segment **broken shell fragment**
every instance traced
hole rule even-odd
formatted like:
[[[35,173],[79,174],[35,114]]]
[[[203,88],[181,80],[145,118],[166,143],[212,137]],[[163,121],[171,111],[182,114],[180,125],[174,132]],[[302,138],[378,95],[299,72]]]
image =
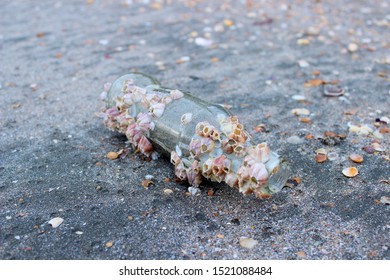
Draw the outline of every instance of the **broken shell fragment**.
[[[125,134],[132,146],[145,155],[154,159],[158,156],[157,152],[170,157],[170,161],[175,167],[175,176],[181,180],[187,180],[191,186],[189,190],[193,195],[197,193],[203,177],[216,182],[223,182],[245,194],[253,193],[257,198],[266,198],[280,191],[285,184],[289,175],[289,169],[286,163],[281,161],[278,155],[272,151],[267,143],[255,144],[236,116],[232,116],[230,112],[220,105],[213,105],[179,90],[161,87],[157,81],[147,75],[139,74],[129,74],[119,78],[112,84],[105,97],[105,106],[103,110],[104,124],[110,129]],[[151,183],[144,181],[143,184],[146,188]],[[299,114],[310,114],[305,110]]]
[[[328,159],[327,152],[325,149],[321,148],[316,151],[316,155],[315,160],[316,158],[316,162],[321,163],[325,162]]]
[[[349,167],[344,169],[343,168],[342,174],[343,172],[343,175],[349,178],[355,177],[358,173],[358,172],[357,168],[353,167]]]
[[[251,249],[258,244],[258,241],[254,240],[255,239],[245,237],[241,237],[239,241],[240,246],[245,247],[243,248]]]
[[[310,111],[308,109],[302,108],[296,108],[291,110],[292,114],[297,115],[295,116],[300,116],[304,115],[305,116],[310,115]]]

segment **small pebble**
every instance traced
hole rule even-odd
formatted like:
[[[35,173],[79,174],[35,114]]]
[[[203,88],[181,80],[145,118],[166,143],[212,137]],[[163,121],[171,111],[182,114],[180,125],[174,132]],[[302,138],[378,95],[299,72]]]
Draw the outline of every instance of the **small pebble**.
[[[107,45],[109,42],[109,41],[105,39],[101,39],[100,41],[99,39],[99,44],[103,45]]]
[[[307,61],[303,60],[299,60],[298,63],[301,68],[306,68],[310,66],[310,65]]]
[[[328,156],[328,160],[330,161],[334,161],[338,159],[339,157],[339,155],[335,152],[329,152],[327,156]]]
[[[82,235],[84,233],[81,231],[76,231],[75,233],[78,235]]]
[[[184,56],[180,58],[176,61],[177,64],[181,64],[187,62],[189,62],[191,60],[189,56]]]
[[[195,44],[200,46],[207,47],[211,46],[213,43],[213,41],[212,40],[200,37],[197,37],[195,40]]]
[[[146,181],[147,180],[150,180],[154,178],[154,176],[149,174],[145,176]]]
[[[297,116],[306,115],[310,115],[310,111],[308,109],[302,108],[295,108],[294,110],[293,108],[291,112],[295,115]]]
[[[113,246],[113,242],[111,241],[108,242],[104,245],[108,248],[111,248]]]
[[[306,45],[310,44],[310,40],[305,38],[300,38],[302,39],[298,39],[297,42],[298,45]]]
[[[258,244],[258,241],[254,240],[255,239],[245,237],[241,237],[239,241],[240,246],[245,247],[243,248],[251,249]]]
[[[300,101],[305,101],[306,99],[306,97],[302,95],[293,95],[292,98],[293,100]]]
[[[230,27],[234,25],[234,22],[233,21],[229,19],[225,19],[224,21],[224,25],[228,27]]]
[[[390,205],[390,197],[384,196],[383,195],[380,199],[380,202],[384,204]]]
[[[196,187],[190,187],[189,186],[188,191],[192,196],[198,195],[196,194],[200,193],[200,189]]]
[[[303,139],[297,136],[292,136],[288,138],[287,137],[286,141],[291,144],[301,144],[305,141]]]
[[[356,52],[359,48],[359,46],[355,43],[352,43],[348,44],[348,51],[351,52]]]

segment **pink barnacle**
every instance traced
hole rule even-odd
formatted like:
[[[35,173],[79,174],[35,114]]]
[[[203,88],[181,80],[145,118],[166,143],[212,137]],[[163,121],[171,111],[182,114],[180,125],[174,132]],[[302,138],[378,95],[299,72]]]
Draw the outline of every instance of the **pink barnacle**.
[[[171,163],[175,165],[176,166],[181,162],[181,158],[179,156],[176,152],[177,151],[171,151],[171,155],[170,159]]]
[[[143,154],[147,156],[149,156],[153,151],[153,147],[149,140],[143,135],[142,135],[139,142],[138,143],[138,147]]]
[[[258,186],[264,185],[267,182],[268,178],[268,173],[266,167],[263,163],[258,162],[250,166],[249,172],[249,176],[250,176],[252,181]]]
[[[249,156],[253,158],[254,160],[259,161],[264,163],[268,161],[270,158],[270,151],[269,147],[267,143],[261,143],[257,145],[250,148],[248,151]]]
[[[152,121],[152,116],[148,113],[146,113],[140,112],[137,117],[137,123],[140,129],[141,130],[145,132],[149,130],[153,130],[154,128],[154,124]]]
[[[187,179],[187,175],[185,166],[184,166],[183,162],[179,162],[179,164],[175,166],[175,176],[179,178],[181,181],[182,179],[182,181]]]
[[[196,158],[201,154],[201,140],[192,138],[191,143],[190,141],[189,149],[192,156]]]

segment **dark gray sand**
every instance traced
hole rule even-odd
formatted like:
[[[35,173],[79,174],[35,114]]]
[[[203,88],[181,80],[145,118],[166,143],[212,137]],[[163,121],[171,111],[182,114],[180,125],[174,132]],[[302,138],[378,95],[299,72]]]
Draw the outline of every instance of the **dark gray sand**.
[[[389,150],[390,4],[384,1],[235,1],[81,1],[0,1],[0,259],[390,259],[390,177]],[[210,102],[229,105],[257,142],[267,141],[271,147],[290,162],[292,172],[288,187],[266,201],[243,195],[223,184],[205,182],[198,196],[189,196],[186,183],[175,182],[173,167],[166,158],[148,161],[126,145],[126,138],[105,128],[98,116],[101,107],[99,96],[104,84],[134,70],[153,75],[168,87],[186,90]],[[126,149],[126,157],[116,160],[107,159],[106,153]],[[243,236],[259,242],[250,249],[242,247],[239,242]],[[316,160],[316,150],[321,148],[328,152],[328,159],[320,164]],[[342,169],[355,166],[359,173],[351,179],[343,175]],[[146,175],[153,175],[154,184],[146,188],[141,185]],[[363,163],[354,163],[348,157],[354,153],[363,155]],[[55,217],[63,218],[63,223],[54,229],[48,222]],[[292,109],[309,109],[309,115],[295,116]],[[326,91],[340,96],[332,97],[324,95]]]

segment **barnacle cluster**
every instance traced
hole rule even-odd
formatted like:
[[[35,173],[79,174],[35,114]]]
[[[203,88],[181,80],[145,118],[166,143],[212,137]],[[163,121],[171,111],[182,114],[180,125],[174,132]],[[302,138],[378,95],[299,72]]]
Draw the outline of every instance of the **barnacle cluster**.
[[[253,193],[256,197],[265,198],[279,191],[285,184],[288,174],[286,165],[282,164],[278,156],[271,151],[267,143],[254,144],[238,119],[223,108],[209,104],[177,89],[173,90],[164,88],[150,81],[140,74],[130,74],[119,79],[102,95],[106,100],[106,107],[104,111],[104,123],[108,128],[125,134],[132,145],[144,154],[153,158],[158,156],[153,146],[159,147],[162,152],[170,155],[171,162],[175,167],[175,176],[182,180],[187,180],[191,186],[200,186],[203,177],[216,182],[225,182],[230,186],[236,188],[243,194]],[[136,85],[139,79],[143,79],[143,85]]]

